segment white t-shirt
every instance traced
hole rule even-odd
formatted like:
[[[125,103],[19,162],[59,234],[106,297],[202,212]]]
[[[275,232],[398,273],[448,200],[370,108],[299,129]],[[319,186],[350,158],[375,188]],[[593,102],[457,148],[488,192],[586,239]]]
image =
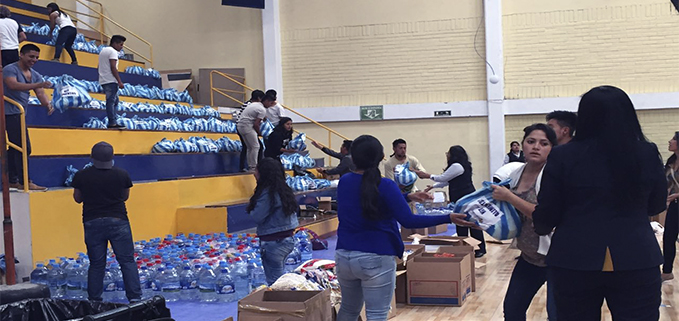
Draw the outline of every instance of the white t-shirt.
[[[266,117],[275,127],[280,122],[280,118],[285,115],[283,113],[284,109],[280,104],[276,104],[275,106],[270,107],[266,109]]]
[[[117,83],[117,80],[112,73],[111,69],[110,60],[112,59],[116,60],[116,70],[118,67],[118,51],[112,47],[108,46],[103,48],[99,55],[98,71],[99,73],[99,83],[100,85],[112,83]]]
[[[19,27],[18,23],[14,20],[10,18],[2,18],[0,21],[0,45],[3,50],[13,50],[19,48],[18,35],[19,31]]]
[[[64,27],[68,27],[68,26],[72,27],[76,27],[75,26],[69,16],[63,13],[61,13],[56,17],[55,21],[58,26],[63,29]]]
[[[238,127],[245,128],[250,128],[253,126],[256,119],[264,119],[266,116],[266,108],[259,102],[252,102],[243,110],[238,121]]]

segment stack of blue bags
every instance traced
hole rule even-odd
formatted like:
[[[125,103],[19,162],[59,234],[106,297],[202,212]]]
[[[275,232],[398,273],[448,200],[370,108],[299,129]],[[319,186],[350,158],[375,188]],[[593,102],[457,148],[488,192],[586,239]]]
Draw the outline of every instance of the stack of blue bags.
[[[117,109],[118,111],[140,113],[152,113],[167,114],[187,116],[221,118],[219,111],[207,105],[200,108],[194,108],[189,106],[178,104],[167,104],[163,103],[157,105],[146,102],[133,103],[129,102],[119,102]],[[95,109],[105,109],[105,101],[93,100],[88,104],[80,108]],[[30,100],[29,103],[35,102],[39,103],[36,97],[34,100]]]
[[[192,136],[185,140],[181,138],[174,141],[164,138],[152,147],[152,153],[207,153],[230,152],[239,152],[242,148],[241,142],[236,140],[232,140],[227,137],[223,137],[217,140],[215,140],[205,137]]]
[[[288,155],[284,154],[280,155],[280,159],[284,169],[288,170],[292,170],[295,164],[296,165],[302,168],[311,168],[315,167],[315,160],[308,155],[303,155],[296,153],[294,154],[290,154]]]
[[[78,33],[74,41],[72,49],[76,50],[83,51],[95,54],[99,54],[106,45],[102,44],[101,45],[97,45],[95,40],[86,41],[84,34]],[[22,26],[23,32],[45,36],[50,36],[49,32],[50,30],[49,25],[32,22],[30,26]],[[51,35],[52,39],[45,44],[51,45],[55,45],[59,32],[60,26],[56,26]],[[124,57],[125,53],[121,50],[119,54],[120,59]]]
[[[321,189],[330,187],[331,185],[330,181],[323,179],[315,179],[308,176],[298,176],[292,177],[286,174],[286,183],[296,192],[300,192],[304,191]]]
[[[144,118],[136,115],[131,118],[126,117],[126,114],[117,116],[116,123],[133,130],[168,131],[195,132],[233,133],[236,133],[236,124],[229,120],[225,121],[214,118],[205,119],[192,117],[182,121],[175,117],[162,120],[152,116]],[[91,117],[83,126],[85,128],[105,129],[108,122],[107,116],[101,120],[95,117]]]
[[[130,66],[125,69],[125,73],[127,73],[145,76],[151,77],[156,79],[160,79],[161,77],[160,73],[156,70],[152,68],[145,69],[140,66]]]

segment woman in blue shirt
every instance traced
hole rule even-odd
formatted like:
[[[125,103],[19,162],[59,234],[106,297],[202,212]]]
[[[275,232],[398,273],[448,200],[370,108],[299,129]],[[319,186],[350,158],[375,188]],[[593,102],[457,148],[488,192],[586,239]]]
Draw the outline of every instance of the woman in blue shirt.
[[[254,175],[257,180],[257,184],[254,194],[251,198],[246,210],[257,224],[257,233],[260,239],[260,246],[262,262],[268,285],[273,284],[284,272],[284,264],[287,256],[293,249],[294,245],[293,234],[298,225],[297,213],[299,208],[292,190],[286,183],[283,167],[279,162],[271,158],[264,158],[256,167]]]
[[[356,321],[365,302],[367,320],[386,320],[395,286],[395,257],[401,257],[404,249],[397,223],[407,228],[420,228],[451,223],[466,226],[474,225],[464,220],[465,214],[456,214],[432,216],[418,216],[413,214],[399,188],[393,180],[382,178],[378,167],[384,156],[383,147],[375,137],[364,134],[353,141],[351,155],[357,170],[342,177],[338,186],[337,195],[339,226],[337,232],[338,238],[336,252],[336,270],[342,293],[342,302],[337,321]]]

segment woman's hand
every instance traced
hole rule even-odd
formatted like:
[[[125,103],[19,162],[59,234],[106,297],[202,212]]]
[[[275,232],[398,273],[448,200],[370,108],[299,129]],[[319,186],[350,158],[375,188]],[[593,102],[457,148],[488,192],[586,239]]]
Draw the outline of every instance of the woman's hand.
[[[424,202],[429,200],[433,200],[434,197],[425,190],[425,191],[414,192],[409,194],[408,195],[408,199],[412,201],[419,202]]]
[[[426,190],[425,188],[424,192],[428,192],[427,193],[433,189],[434,187],[431,185],[427,185]]]
[[[479,226],[474,223],[470,222],[466,220],[467,215],[466,214],[452,213],[450,215],[451,224],[452,223],[459,226],[475,228],[479,229]]]
[[[493,190],[493,191],[492,195],[493,199],[500,201],[510,201],[511,198],[515,196],[509,189],[503,186],[495,185],[490,186]]]
[[[431,175],[425,172],[418,170],[414,170],[414,171],[418,176],[418,177],[423,179],[427,179],[431,177]]]

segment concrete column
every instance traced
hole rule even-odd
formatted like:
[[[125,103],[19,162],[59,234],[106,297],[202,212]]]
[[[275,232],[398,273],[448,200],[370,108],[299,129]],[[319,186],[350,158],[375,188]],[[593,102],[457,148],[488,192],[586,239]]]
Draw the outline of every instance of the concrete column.
[[[282,69],[281,46],[280,15],[279,8],[280,0],[265,0],[265,8],[262,12],[264,65],[265,81],[265,86],[264,90],[275,89],[278,94],[277,98],[279,103],[283,103],[283,86]]]
[[[489,164],[490,178],[498,168],[502,166],[505,152],[505,118],[504,81],[503,58],[502,15],[502,11],[501,0],[484,0],[485,37],[486,45],[485,54],[487,62],[486,68],[487,72],[487,96],[489,140]]]

